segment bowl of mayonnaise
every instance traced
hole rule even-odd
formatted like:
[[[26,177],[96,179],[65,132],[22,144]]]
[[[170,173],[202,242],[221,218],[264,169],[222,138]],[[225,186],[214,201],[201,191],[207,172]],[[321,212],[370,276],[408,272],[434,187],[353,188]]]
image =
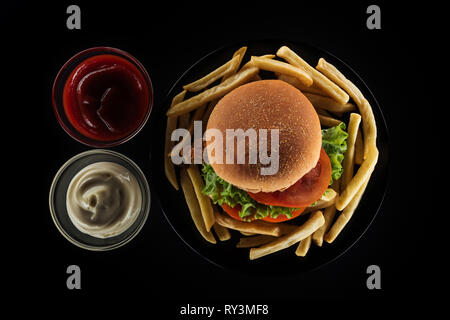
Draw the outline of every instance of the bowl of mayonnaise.
[[[96,149],[78,154],[67,161],[56,174],[51,185],[49,196],[49,205],[52,218],[57,228],[64,237],[72,243],[84,249],[98,251],[112,250],[126,244],[136,236],[142,228],[149,214],[151,199],[149,186],[144,174],[134,162],[122,154],[110,150]]]

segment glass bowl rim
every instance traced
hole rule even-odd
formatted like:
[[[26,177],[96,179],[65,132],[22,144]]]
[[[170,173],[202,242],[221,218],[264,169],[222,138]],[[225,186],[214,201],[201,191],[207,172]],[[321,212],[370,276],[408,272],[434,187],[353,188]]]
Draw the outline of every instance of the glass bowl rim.
[[[106,46],[96,46],[80,51],[67,60],[59,70],[53,82],[52,89],[52,104],[54,112],[58,122],[63,129],[70,137],[79,142],[90,147],[101,148],[107,148],[116,146],[128,141],[140,132],[147,122],[153,109],[154,99],[154,95],[153,84],[149,75],[146,69],[140,61],[128,52],[117,48]],[[122,138],[115,140],[105,141],[97,140],[87,137],[75,129],[70,128],[65,122],[65,115],[62,115],[56,98],[57,92],[57,86],[63,79],[63,74],[67,71],[74,61],[81,58],[85,55],[97,52],[100,54],[108,52],[115,53],[130,60],[136,66],[143,76],[147,84],[149,95],[149,100],[146,113],[140,124],[129,134]],[[77,64],[74,68],[78,66],[84,59]],[[96,54],[91,55],[95,56]]]
[[[104,149],[94,149],[82,152],[75,155],[69,159],[59,168],[52,181],[49,193],[49,207],[52,220],[59,232],[71,243],[83,249],[94,251],[109,251],[121,247],[131,241],[141,230],[145,224],[148,218],[151,206],[151,193],[149,184],[144,173],[136,163],[126,156],[115,151]],[[117,243],[104,246],[100,246],[88,245],[73,238],[64,228],[61,224],[57,216],[54,204],[54,197],[57,183],[64,172],[70,165],[83,158],[94,154],[105,154],[120,158],[132,166],[134,170],[138,173],[137,179],[142,182],[143,186],[142,194],[144,205],[140,212],[138,217],[142,215],[142,219],[136,229],[125,238]]]

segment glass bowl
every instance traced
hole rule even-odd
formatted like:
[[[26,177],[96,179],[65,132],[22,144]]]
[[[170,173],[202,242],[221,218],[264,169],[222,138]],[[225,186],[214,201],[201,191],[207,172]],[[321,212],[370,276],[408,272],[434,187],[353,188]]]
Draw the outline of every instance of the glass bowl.
[[[130,241],[137,235],[144,225],[147,219],[149,213],[151,201],[150,189],[144,174],[141,170],[132,160],[121,154],[110,150],[94,149],[78,154],[67,161],[59,170],[56,174],[51,185],[49,196],[49,205],[51,216],[57,228],[65,238],[75,245],[84,249],[96,251],[102,251],[111,250],[122,246]],[[120,234],[107,238],[98,238],[82,232],[72,223],[68,214],[66,204],[66,196],[69,185],[73,177],[82,169],[90,164],[104,161],[116,163],[124,167],[133,174],[138,182],[142,195],[142,202],[141,209],[135,221],[130,227]]]
[[[54,111],[57,119],[62,128],[74,139],[88,146],[98,148],[107,148],[116,146],[127,141],[136,135],[145,125],[150,115],[153,105],[153,89],[151,80],[145,68],[138,60],[128,53],[119,49],[108,47],[93,47],[80,52],[75,55],[64,64],[58,73],[54,81],[52,91],[52,102]],[[78,131],[71,123],[68,118],[64,109],[63,98],[63,93],[66,82],[74,69],[78,67],[82,62],[91,57],[104,54],[115,55],[125,59],[134,65],[142,75],[147,85],[149,101],[145,115],[142,120],[131,133],[122,138],[115,140],[96,140],[86,136]]]

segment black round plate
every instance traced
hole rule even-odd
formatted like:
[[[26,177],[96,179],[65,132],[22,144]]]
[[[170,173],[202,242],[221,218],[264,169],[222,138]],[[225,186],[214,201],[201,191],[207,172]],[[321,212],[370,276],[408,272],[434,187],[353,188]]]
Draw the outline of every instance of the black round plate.
[[[270,274],[302,273],[322,266],[332,261],[340,256],[356,243],[369,227],[376,215],[381,205],[387,185],[388,155],[388,131],[380,107],[372,94],[361,78],[346,64],[331,54],[323,50],[304,43],[275,40],[259,40],[231,45],[218,49],[199,60],[180,77],[173,86],[163,104],[158,105],[152,116],[155,138],[152,144],[152,158],[153,182],[158,186],[155,192],[161,204],[162,209],[168,221],[180,238],[195,252],[210,262],[221,267],[245,273]],[[321,56],[334,65],[349,79],[354,82],[371,104],[376,119],[378,131],[377,145],[380,153],[378,162],[362,200],[353,217],[333,244],[324,243],[322,247],[312,246],[305,258],[295,256],[295,246],[253,261],[249,261],[249,249],[239,249],[235,247],[240,237],[240,232],[232,231],[232,239],[212,245],[207,242],[200,236],[193,223],[182,191],[176,191],[168,182],[165,176],[163,160],[164,154],[164,140],[166,120],[165,113],[169,106],[172,98],[182,90],[182,85],[186,84],[201,77],[230,59],[235,50],[244,45],[248,47],[243,64],[253,55],[274,54],[280,46],[287,45],[314,67]]]

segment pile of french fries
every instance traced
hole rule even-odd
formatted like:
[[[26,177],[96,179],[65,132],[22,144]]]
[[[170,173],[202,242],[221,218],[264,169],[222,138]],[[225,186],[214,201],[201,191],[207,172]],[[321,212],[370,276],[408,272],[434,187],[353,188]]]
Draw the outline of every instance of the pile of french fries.
[[[306,256],[312,242],[321,248],[324,242],[333,243],[352,217],[364,193],[378,159],[378,150],[376,144],[377,128],[372,108],[359,89],[335,67],[324,59],[320,58],[315,69],[287,46],[282,46],[274,55],[252,56],[248,62],[241,66],[247,47],[243,47],[236,51],[230,60],[218,68],[198,80],[184,86],[184,90],[174,97],[167,113],[167,124],[165,138],[165,173],[168,181],[179,191],[176,169],[170,158],[171,152],[180,152],[181,148],[191,141],[185,136],[175,148],[171,138],[172,131],[177,128],[187,128],[192,135],[194,120],[200,120],[206,123],[217,102],[230,91],[248,82],[261,80],[259,70],[271,71],[275,77],[300,89],[310,101],[318,113],[322,127],[331,127],[340,124],[344,115],[349,112],[347,149],[343,163],[344,170],[341,178],[332,185],[321,199],[302,213],[309,216],[305,222],[300,225],[295,225],[295,219],[289,223],[271,223],[263,221],[244,222],[236,220],[225,214],[201,192],[204,185],[198,165],[179,165],[180,183],[193,221],[198,231],[206,241],[216,244],[216,236],[221,242],[231,239],[230,229],[239,231],[240,238],[236,248],[250,248],[249,259],[254,260],[297,244],[296,256]],[[191,97],[185,99],[187,92]]]

